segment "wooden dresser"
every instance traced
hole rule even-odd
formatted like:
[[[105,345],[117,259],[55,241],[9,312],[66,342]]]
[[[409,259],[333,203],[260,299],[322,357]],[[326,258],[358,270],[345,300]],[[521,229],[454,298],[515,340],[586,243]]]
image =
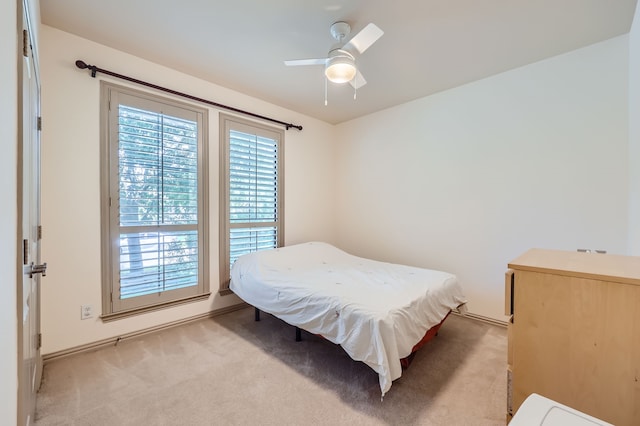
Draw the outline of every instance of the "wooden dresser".
[[[640,257],[535,249],[531,249],[510,263],[505,279],[506,294],[505,311],[510,317],[508,335],[508,418],[515,413],[526,397],[534,392],[616,425],[640,425]]]

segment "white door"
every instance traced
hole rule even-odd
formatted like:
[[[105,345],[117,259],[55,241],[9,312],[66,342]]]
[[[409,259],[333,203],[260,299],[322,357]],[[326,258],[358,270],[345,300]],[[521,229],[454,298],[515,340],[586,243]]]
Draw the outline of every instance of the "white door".
[[[22,281],[18,287],[18,336],[19,340],[18,425],[30,425],[35,421],[36,393],[39,387],[42,373],[42,361],[40,351],[40,278],[45,274],[46,264],[41,264],[40,253],[40,239],[41,235],[40,220],[40,88],[37,65],[31,46],[30,33],[26,18],[23,14],[22,86],[18,109],[21,123],[20,128],[19,165],[19,179],[18,188],[21,225],[18,229],[22,232],[22,252],[19,260],[23,271]]]

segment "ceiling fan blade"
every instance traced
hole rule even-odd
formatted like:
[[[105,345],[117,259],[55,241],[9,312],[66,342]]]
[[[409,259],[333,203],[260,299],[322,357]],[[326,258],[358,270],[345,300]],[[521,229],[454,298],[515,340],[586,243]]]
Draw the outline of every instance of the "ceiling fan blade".
[[[374,24],[370,23],[351,39],[344,47],[348,49],[353,48],[361,54],[366,50],[380,38],[384,33],[381,29]]]
[[[287,66],[296,66],[317,65],[323,65],[325,64],[327,60],[326,58],[321,58],[323,59],[317,58],[319,59],[311,59],[289,60],[285,60],[284,63]]]
[[[350,84],[356,89],[358,89],[367,84],[367,82],[359,70],[358,70],[355,77],[350,81]]]

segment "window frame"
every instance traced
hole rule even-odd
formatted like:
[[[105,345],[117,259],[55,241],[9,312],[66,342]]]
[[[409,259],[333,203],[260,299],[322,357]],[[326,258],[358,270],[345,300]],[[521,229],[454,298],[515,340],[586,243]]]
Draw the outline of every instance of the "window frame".
[[[220,282],[219,294],[225,295],[234,293],[229,289],[230,275],[230,230],[232,226],[230,222],[229,196],[230,192],[230,131],[234,130],[272,139],[277,142],[277,218],[276,222],[277,234],[276,245],[281,248],[284,244],[284,233],[285,229],[284,210],[284,129],[267,125],[228,114],[219,113],[220,133],[220,198],[219,202],[220,210],[219,260]],[[261,223],[253,222],[248,222],[248,227],[261,227]]]
[[[209,209],[208,194],[209,190],[208,167],[208,109],[177,101],[171,98],[102,81],[101,86],[101,146],[100,159],[101,181],[101,234],[102,286],[102,321],[108,321],[186,303],[208,299],[210,295],[209,286]],[[119,298],[120,229],[118,196],[119,188],[118,131],[118,106],[120,97],[133,100],[122,104],[176,117],[195,116],[198,126],[197,147],[198,222],[197,226],[198,244],[198,285],[129,298],[124,301]],[[162,226],[158,226],[158,231],[162,231]],[[154,107],[145,109],[144,105]]]

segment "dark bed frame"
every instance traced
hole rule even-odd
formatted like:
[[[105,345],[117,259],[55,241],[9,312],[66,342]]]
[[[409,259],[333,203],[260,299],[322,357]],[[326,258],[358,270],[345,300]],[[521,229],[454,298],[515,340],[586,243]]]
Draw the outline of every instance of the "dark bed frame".
[[[300,342],[302,340],[301,335],[301,330],[299,327],[295,326],[296,337],[295,338],[296,342]],[[261,311],[256,307],[254,307],[255,311],[255,321],[260,321],[260,313]]]

